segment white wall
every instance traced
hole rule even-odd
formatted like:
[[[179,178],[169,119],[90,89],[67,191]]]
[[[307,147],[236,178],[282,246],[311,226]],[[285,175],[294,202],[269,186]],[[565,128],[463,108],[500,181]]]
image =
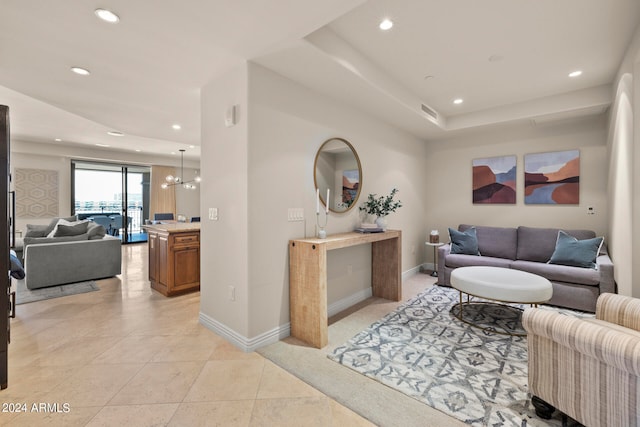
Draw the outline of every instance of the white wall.
[[[424,165],[428,172],[428,209],[425,221],[429,229],[438,229],[444,241],[448,241],[448,227],[455,228],[461,223],[481,225],[513,227],[518,225],[580,229],[592,229],[599,235],[605,235],[607,230],[607,204],[606,195],[607,171],[606,148],[606,122],[604,116],[582,120],[550,124],[534,127],[530,123],[494,129],[480,129],[456,138],[430,142],[428,155]],[[580,205],[524,205],[524,154],[567,150],[580,149]],[[517,199],[515,205],[488,205],[472,203],[472,159],[508,155],[517,155]],[[587,215],[588,206],[595,207],[596,215]]]
[[[621,65],[613,86],[615,98],[611,111],[608,136],[609,174],[608,200],[610,207],[610,219],[608,223],[610,238],[610,251],[615,264],[614,271],[619,293],[640,298],[640,233],[640,152],[640,29],[639,27]]]
[[[179,158],[169,158],[165,156],[154,156],[146,154],[120,152],[108,150],[93,149],[89,147],[79,146],[68,146],[56,144],[47,144],[17,140],[11,140],[11,173],[17,168],[24,168],[54,170],[58,171],[59,183],[59,216],[69,216],[71,211],[71,159],[116,162],[124,164],[149,165],[153,164],[174,166],[179,164]],[[199,215],[200,189],[183,194],[180,193],[186,190],[178,190],[177,203],[180,212],[190,217]],[[26,223],[35,224],[48,224],[51,219],[26,219],[16,218],[16,230],[26,230]],[[199,167],[199,162],[185,161],[185,175],[192,176]]]
[[[243,100],[242,69],[208,84],[203,91],[203,136],[202,159],[204,178],[201,203],[204,208],[218,206],[221,210],[220,221],[203,223],[203,265],[201,309],[205,317],[213,319],[249,340],[284,326],[289,322],[288,262],[288,240],[315,235],[315,192],[313,180],[313,165],[316,151],[328,138],[341,137],[352,143],[360,158],[363,169],[361,203],[371,193],[385,194],[396,186],[404,206],[389,218],[389,227],[403,229],[403,272],[419,266],[424,260],[426,171],[424,165],[426,155],[425,144],[416,138],[295,83],[256,64],[248,64],[248,104]],[[330,305],[338,300],[370,289],[370,247],[357,247],[338,251],[329,256],[328,288]],[[328,233],[350,231],[361,222],[357,208],[347,213],[329,215]],[[226,106],[241,102],[242,116],[236,130],[222,128],[219,122]],[[223,221],[223,214],[245,219],[241,199],[246,196],[246,235],[240,221],[234,226]],[[287,222],[287,208],[304,208],[306,222]],[[240,284],[234,302],[229,301],[226,286],[234,282]],[[209,175],[209,164],[214,169],[221,166],[215,158],[224,158],[228,167]],[[222,180],[234,182],[234,191],[209,183]],[[237,239],[247,239],[245,265],[245,247],[237,248]],[[246,194],[241,171],[247,171]],[[242,140],[243,126],[248,126],[246,140]],[[217,256],[225,259],[218,262],[209,258]],[[348,265],[353,271],[351,276],[347,275]],[[241,320],[247,319],[246,330]]]
[[[247,101],[248,71],[244,64],[223,76],[219,76],[201,89],[202,138],[201,143],[202,182],[200,195],[203,215],[201,229],[201,319],[205,325],[228,337],[224,332],[228,330],[230,335],[248,336],[249,261],[248,256],[248,182]],[[237,117],[238,123],[232,127],[225,127],[224,119],[226,111],[233,105],[238,105]],[[218,208],[218,221],[207,220],[209,208]],[[229,297],[229,286],[235,290],[235,300],[231,301]],[[261,207],[252,204],[251,208],[256,209]]]
[[[358,153],[362,166],[362,193],[356,205],[364,201],[368,193],[388,194],[394,186],[400,189],[399,197],[404,205],[399,211],[389,216],[389,227],[403,230],[403,272],[421,264],[424,257],[423,250],[426,233],[423,219],[425,212],[424,193],[427,183],[423,163],[426,153],[423,142],[398,130],[311,91],[258,65],[250,64],[250,99],[249,155],[250,191],[249,198],[253,207],[249,214],[251,270],[250,334],[254,335],[265,331],[265,327],[281,325],[289,321],[288,286],[288,254],[287,239],[315,235],[315,191],[313,179],[313,168],[316,152],[325,140],[335,137],[347,139]],[[328,304],[370,288],[370,246],[329,253]],[[346,214],[330,214],[327,230],[331,233],[350,231],[361,222],[360,212],[355,208]],[[305,208],[306,223],[287,223],[287,208]],[[349,264],[354,272],[348,276]]]

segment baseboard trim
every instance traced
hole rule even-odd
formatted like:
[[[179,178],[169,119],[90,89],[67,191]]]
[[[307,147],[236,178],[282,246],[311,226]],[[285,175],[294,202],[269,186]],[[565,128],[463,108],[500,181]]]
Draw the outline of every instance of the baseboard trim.
[[[199,314],[199,322],[208,329],[226,339],[245,352],[253,352],[258,348],[273,343],[290,336],[290,324],[289,322],[252,338],[248,338],[238,333],[220,322],[201,312]]]
[[[290,336],[291,327],[289,322],[258,335],[252,338],[248,338],[242,335],[220,322],[201,312],[199,314],[199,321],[203,326],[226,339],[245,352],[252,352],[259,348],[276,342]],[[357,292],[347,297],[335,302],[328,307],[328,317],[333,316],[362,301],[366,300],[372,296],[372,288],[368,288]],[[423,264],[417,266],[402,273],[402,279],[403,281],[416,274],[427,267]]]
[[[372,297],[372,288],[370,287],[360,291],[347,297],[335,302],[328,306],[328,317],[333,316],[362,301],[366,300],[368,298]]]
[[[429,264],[425,263],[418,265],[402,273],[402,281],[406,280],[411,277],[419,273],[423,270],[428,268]]]

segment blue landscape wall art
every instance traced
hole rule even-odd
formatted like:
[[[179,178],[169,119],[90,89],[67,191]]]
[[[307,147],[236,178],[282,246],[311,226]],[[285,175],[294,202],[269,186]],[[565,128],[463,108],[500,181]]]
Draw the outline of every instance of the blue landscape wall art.
[[[579,204],[580,155],[579,150],[528,154],[524,156],[525,178],[525,204]]]

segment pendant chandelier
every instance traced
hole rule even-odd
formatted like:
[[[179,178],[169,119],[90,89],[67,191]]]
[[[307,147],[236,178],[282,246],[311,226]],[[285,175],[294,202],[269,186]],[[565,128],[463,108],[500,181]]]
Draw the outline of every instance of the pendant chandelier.
[[[181,154],[181,158],[180,175],[178,176],[169,175],[165,178],[166,182],[161,185],[164,190],[173,186],[181,185],[181,186],[186,189],[194,190],[198,187],[192,183],[196,182],[197,183],[201,181],[200,177],[197,173],[194,179],[188,181],[184,181],[184,169],[183,165],[184,161],[184,155],[185,149],[180,149]]]

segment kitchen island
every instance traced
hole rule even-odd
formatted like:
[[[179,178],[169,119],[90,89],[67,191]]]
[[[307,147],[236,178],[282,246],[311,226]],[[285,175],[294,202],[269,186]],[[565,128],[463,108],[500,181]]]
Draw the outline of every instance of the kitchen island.
[[[167,297],[200,290],[200,223],[161,223],[142,226],[148,232],[149,277],[151,287]]]

